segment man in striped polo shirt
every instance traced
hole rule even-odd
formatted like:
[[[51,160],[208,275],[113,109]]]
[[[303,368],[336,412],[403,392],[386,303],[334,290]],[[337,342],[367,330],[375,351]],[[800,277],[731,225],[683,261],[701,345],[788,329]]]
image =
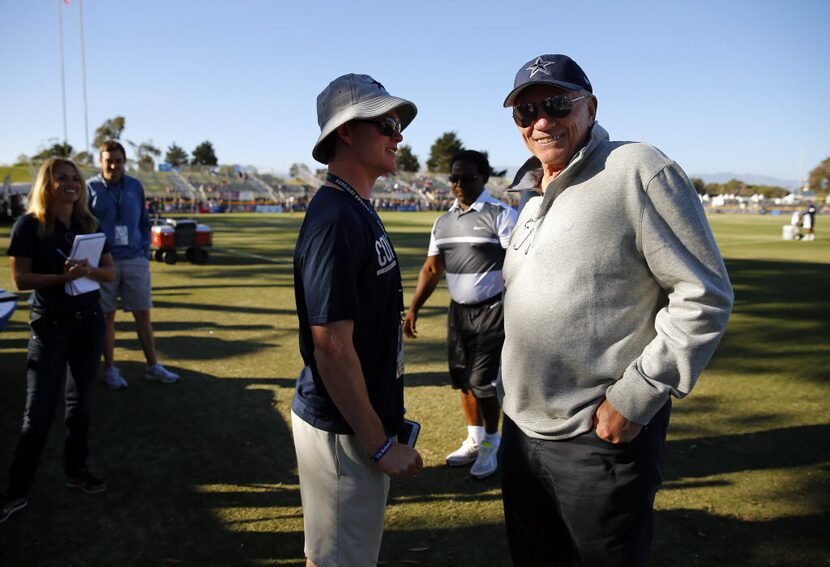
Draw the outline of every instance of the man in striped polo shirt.
[[[404,321],[404,332],[409,339],[417,336],[416,324],[418,312],[436,288],[442,274],[446,271],[447,285],[452,300],[448,312],[448,347],[449,369],[453,387],[461,390],[461,404],[468,426],[468,436],[457,450],[447,456],[447,465],[462,466],[474,463],[469,474],[476,478],[484,478],[496,473],[500,410],[494,385],[498,373],[502,346],[504,342],[502,296],[503,287],[502,268],[506,248],[517,219],[516,211],[491,196],[485,187],[491,171],[487,157],[479,152],[464,149],[452,158],[450,180],[456,200],[449,210],[435,221],[432,231],[427,258],[420,272],[417,287]]]

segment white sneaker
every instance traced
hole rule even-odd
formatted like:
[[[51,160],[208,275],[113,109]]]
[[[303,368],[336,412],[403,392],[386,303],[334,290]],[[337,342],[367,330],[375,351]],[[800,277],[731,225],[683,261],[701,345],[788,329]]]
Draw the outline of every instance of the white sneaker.
[[[112,390],[125,389],[128,387],[128,383],[115,366],[105,368],[104,378],[104,382],[107,388]]]
[[[446,456],[446,461],[447,465],[455,467],[462,466],[475,462],[479,452],[479,445],[474,442],[472,438],[468,437],[463,441],[461,446],[455,451]]]
[[[144,375],[145,379],[153,381],[159,381],[166,384],[175,383],[179,381],[179,375],[168,370],[161,364],[158,363],[147,367]]]
[[[478,479],[483,479],[495,473],[497,469],[497,448],[493,446],[490,442],[484,441],[481,445],[475,462],[470,471],[471,476]]]

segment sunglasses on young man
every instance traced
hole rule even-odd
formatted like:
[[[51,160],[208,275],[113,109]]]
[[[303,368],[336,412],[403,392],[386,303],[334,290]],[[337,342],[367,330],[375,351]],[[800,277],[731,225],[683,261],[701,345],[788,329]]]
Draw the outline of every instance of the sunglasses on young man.
[[[382,134],[387,137],[393,137],[397,135],[402,131],[402,124],[394,118],[389,116],[388,116],[377,119],[363,120],[366,122],[370,122],[378,125]]]
[[[538,117],[540,108],[549,118],[556,119],[562,119],[567,117],[571,112],[573,107],[573,103],[591,96],[590,94],[586,94],[572,99],[565,95],[554,95],[546,98],[539,102],[530,102],[513,106],[513,117],[516,124],[521,127],[525,128],[530,126]]]

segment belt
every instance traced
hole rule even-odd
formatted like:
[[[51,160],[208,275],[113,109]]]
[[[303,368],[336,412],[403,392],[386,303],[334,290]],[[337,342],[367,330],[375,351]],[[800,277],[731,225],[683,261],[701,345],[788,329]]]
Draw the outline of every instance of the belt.
[[[457,305],[466,308],[475,308],[489,305],[500,302],[502,299],[502,294],[501,292],[483,301],[476,303],[471,304],[465,303],[461,303],[453,301]]]
[[[44,317],[66,320],[68,319],[83,320],[93,315],[99,311],[99,307],[90,307],[82,310],[72,311],[65,311],[55,312],[54,310],[50,310],[34,307],[31,308],[32,313]]]

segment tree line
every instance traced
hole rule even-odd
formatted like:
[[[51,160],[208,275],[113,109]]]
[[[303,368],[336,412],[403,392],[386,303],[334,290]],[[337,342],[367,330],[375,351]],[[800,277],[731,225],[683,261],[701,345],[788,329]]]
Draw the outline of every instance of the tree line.
[[[705,183],[701,178],[691,178],[698,193],[711,195],[732,194],[739,196],[749,196],[760,194],[768,198],[782,197],[789,193],[787,189],[775,186],[751,185],[736,179],[723,183]],[[456,131],[448,131],[439,136],[431,146],[425,169],[431,173],[449,173],[451,160],[454,155],[465,148]],[[187,165],[203,165],[214,166],[219,163],[212,142],[205,140],[196,146],[190,154],[174,142],[165,150],[163,162],[176,167]],[[18,157],[17,164],[38,163],[54,156],[71,158],[82,164],[94,166],[97,158],[87,151],[75,152],[70,144],[56,142],[31,157],[24,155]],[[136,162],[140,170],[153,170],[162,152],[150,139],[139,143],[127,140],[127,144],[134,150]],[[96,129],[93,146],[97,147],[106,140],[120,140],[127,122],[122,115],[105,121]],[[827,193],[830,188],[830,156],[810,171],[807,181],[810,189],[818,193]],[[404,144],[398,147],[397,161],[399,170],[410,172],[421,172],[421,163],[409,145]],[[502,171],[492,173],[497,176],[506,174]]]
[[[180,146],[174,142],[166,149],[162,163],[166,163],[176,167],[187,165],[201,165],[214,166],[219,164],[213,144],[209,140],[205,140],[196,146],[190,154]],[[94,166],[98,157],[87,151],[76,152],[70,144],[56,142],[39,151],[30,157],[24,154],[18,157],[16,165],[24,165],[30,163],[40,163],[52,157],[59,157],[70,158],[83,165]],[[145,171],[154,171],[158,159],[162,156],[162,150],[155,145],[151,139],[140,142],[125,140],[127,145],[131,147],[135,155],[135,161],[139,169]],[[95,131],[93,142],[93,147],[97,148],[105,142],[113,140],[121,142],[121,137],[126,126],[126,119],[122,116],[117,116],[103,122]]]
[[[453,131],[443,133],[432,145],[430,149],[430,155],[426,163],[427,171],[433,173],[449,173],[452,159],[458,152],[468,149],[464,146],[457,133]],[[398,149],[398,169],[410,172],[417,172],[421,170],[419,159],[412,153],[410,145],[401,145]],[[503,176],[507,170],[490,172],[494,176]],[[489,153],[484,150],[478,150],[487,157]]]
[[[759,194],[766,198],[772,199],[786,196],[790,191],[782,187],[776,186],[756,185],[752,185],[736,179],[732,179],[724,183],[705,183],[701,178],[691,178],[691,181],[695,188],[698,194],[714,196],[721,195],[733,195],[743,197],[750,197],[754,195]]]

